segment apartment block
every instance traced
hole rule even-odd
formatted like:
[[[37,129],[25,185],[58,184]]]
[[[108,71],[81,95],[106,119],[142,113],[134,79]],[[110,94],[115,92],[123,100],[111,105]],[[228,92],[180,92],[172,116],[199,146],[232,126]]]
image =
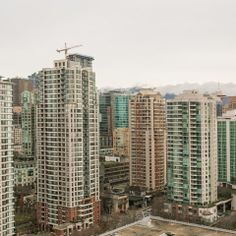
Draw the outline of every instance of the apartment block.
[[[0,236],[8,236],[15,235],[14,210],[14,195],[13,191],[14,183],[13,157],[13,127],[12,120],[13,122],[12,103],[12,83],[7,80],[0,80],[0,131],[1,129],[0,135],[1,143],[0,160],[1,158],[0,173],[1,177],[0,194],[1,198],[0,199]]]
[[[227,112],[222,115],[222,117],[218,117],[218,181],[224,183],[229,183],[235,185],[236,185],[236,110],[232,110]]]
[[[130,100],[129,107],[130,150],[130,185],[145,188],[149,190],[159,190],[163,189],[166,181],[165,179],[166,165],[166,134],[165,101],[160,94],[152,90],[143,90]]]
[[[217,125],[216,98],[213,96],[200,94],[196,91],[185,91],[174,99],[167,102],[167,148],[168,170],[168,177],[167,181],[168,185],[168,199],[173,202],[181,204],[199,205],[200,206],[205,205],[205,206],[216,201],[217,199]]]
[[[77,54],[72,54],[61,60],[54,60],[54,68],[46,68],[40,71],[39,89],[37,109],[36,129],[37,141],[37,160],[38,176],[37,187],[38,191],[37,198],[37,221],[40,227],[45,230],[54,229],[54,235],[69,235],[75,229],[81,230],[99,222],[100,218],[99,175],[99,123],[98,98],[96,89],[95,76],[92,66],[93,58]]]

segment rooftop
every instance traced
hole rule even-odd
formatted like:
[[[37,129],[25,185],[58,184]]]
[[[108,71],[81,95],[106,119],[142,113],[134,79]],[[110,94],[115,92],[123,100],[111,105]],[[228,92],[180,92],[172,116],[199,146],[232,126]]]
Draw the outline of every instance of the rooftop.
[[[101,235],[102,236],[116,235],[117,236],[160,236],[165,234],[166,233],[171,233],[176,236],[231,236],[236,235],[236,231],[230,231],[213,228],[205,226],[191,224],[178,222],[174,221],[166,220],[156,217],[151,217],[151,219],[146,218],[145,220],[123,227],[119,230],[114,231]]]
[[[93,57],[85,55],[74,53],[75,54],[70,54],[69,53],[68,58],[71,59],[75,57],[78,57],[79,58],[88,60],[92,61],[95,59]]]

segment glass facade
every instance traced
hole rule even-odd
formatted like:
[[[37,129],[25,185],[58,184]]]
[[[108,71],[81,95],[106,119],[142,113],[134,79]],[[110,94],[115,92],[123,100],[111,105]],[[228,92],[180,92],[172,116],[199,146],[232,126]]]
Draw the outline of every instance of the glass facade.
[[[100,147],[103,148],[111,148],[113,145],[113,133],[115,129],[120,128],[128,128],[129,124],[129,103],[130,95],[124,94],[122,92],[116,91],[112,91],[105,93],[101,93],[99,97],[99,101],[100,123]]]
[[[128,117],[129,119],[129,114],[128,110],[129,110],[128,106],[129,104],[129,100],[130,96],[129,95],[121,94],[114,94],[112,100],[112,107],[113,125],[114,129],[119,128],[128,128],[128,122],[129,124]]]

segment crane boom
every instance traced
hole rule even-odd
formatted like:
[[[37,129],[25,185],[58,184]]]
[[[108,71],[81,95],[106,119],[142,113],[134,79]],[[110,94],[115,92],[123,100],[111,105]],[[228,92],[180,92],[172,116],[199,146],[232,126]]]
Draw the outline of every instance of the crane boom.
[[[67,56],[68,52],[68,50],[79,47],[83,46],[81,44],[72,46],[71,47],[67,47],[67,45],[65,42],[65,47],[61,49],[59,49],[55,50],[59,53],[63,51],[65,52],[65,58]]]

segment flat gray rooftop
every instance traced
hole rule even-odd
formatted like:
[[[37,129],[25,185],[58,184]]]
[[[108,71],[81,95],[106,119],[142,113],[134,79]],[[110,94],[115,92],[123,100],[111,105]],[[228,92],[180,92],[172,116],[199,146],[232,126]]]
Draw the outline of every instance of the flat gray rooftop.
[[[234,236],[236,235],[236,231],[231,233],[232,232],[224,232],[216,230],[211,229],[210,227],[208,228],[203,228],[190,225],[186,225],[175,222],[162,221],[162,220],[155,219],[151,219],[151,220],[143,223],[141,222],[136,222],[138,223],[124,228],[111,235],[122,236],[159,236],[163,234],[163,233],[170,232],[175,234],[175,236]]]

